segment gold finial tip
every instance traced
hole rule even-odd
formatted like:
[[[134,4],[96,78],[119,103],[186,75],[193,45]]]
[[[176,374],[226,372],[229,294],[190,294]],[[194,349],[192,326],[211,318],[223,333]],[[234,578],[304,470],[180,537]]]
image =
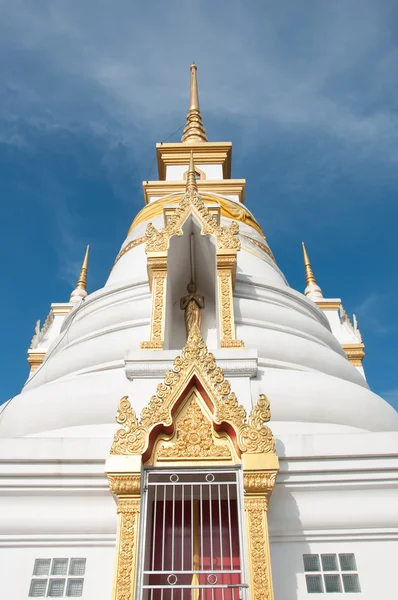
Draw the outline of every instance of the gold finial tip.
[[[196,72],[197,68],[197,65],[193,62],[190,67],[190,68],[191,71],[195,70]]]

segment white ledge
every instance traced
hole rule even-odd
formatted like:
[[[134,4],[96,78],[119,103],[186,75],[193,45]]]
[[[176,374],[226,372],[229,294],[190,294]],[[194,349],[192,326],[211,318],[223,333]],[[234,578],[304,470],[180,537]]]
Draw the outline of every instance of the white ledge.
[[[175,350],[151,350],[129,351],[125,357],[125,370],[126,376],[129,380],[138,379],[156,379],[163,378],[168,370],[172,369],[174,360],[182,351],[177,349]],[[214,354],[217,364],[223,371],[226,377],[247,377],[252,378],[257,375],[258,363],[258,354],[256,349],[208,349]]]

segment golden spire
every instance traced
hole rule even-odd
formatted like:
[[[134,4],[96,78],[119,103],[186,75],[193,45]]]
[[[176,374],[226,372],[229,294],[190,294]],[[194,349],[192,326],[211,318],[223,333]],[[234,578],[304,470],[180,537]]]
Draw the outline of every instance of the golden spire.
[[[72,293],[70,298],[70,302],[75,302],[80,300],[84,298],[87,294],[86,288],[87,284],[88,259],[90,245],[87,245],[86,251],[83,262],[80,274],[75,289]]]
[[[305,295],[306,295],[313,299],[318,298],[323,298],[322,290],[317,284],[310,262],[306,249],[304,242],[302,242],[306,281]]]
[[[199,100],[197,80],[196,74],[197,68],[195,64],[192,64],[190,68],[191,72],[190,91],[190,97],[189,110],[187,115],[186,124],[181,141],[184,142],[189,143],[208,142],[203,123],[199,105]]]
[[[190,157],[190,162],[189,167],[187,172],[186,185],[186,192],[194,190],[194,191],[198,192],[198,188],[197,184],[195,168],[193,154],[191,150]]]
[[[79,278],[77,282],[76,288],[81,289],[86,291],[87,281],[88,259],[89,250],[90,246],[88,244],[87,246],[86,251]]]

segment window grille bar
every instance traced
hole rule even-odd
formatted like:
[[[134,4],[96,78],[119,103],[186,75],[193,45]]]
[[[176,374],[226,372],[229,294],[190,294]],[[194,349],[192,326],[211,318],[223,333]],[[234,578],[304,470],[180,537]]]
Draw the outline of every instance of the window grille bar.
[[[201,485],[199,489],[200,501],[200,525],[201,547],[201,568],[203,572],[204,566],[204,555],[203,534],[203,490]]]
[[[211,569],[213,569],[214,568],[213,563],[213,528],[212,507],[212,500],[211,487],[209,487],[209,515],[210,537],[210,559]]]
[[[185,497],[184,493],[185,489],[186,488],[182,487],[181,492],[182,497],[181,514],[181,566],[182,572],[184,569],[184,538],[185,522],[184,517],[185,501]]]
[[[174,552],[175,532],[175,486],[173,486],[172,491],[172,537],[171,541],[172,545],[172,551],[171,560],[172,570],[174,570]]]
[[[230,492],[229,485],[227,485],[227,495],[228,517],[228,524],[229,540],[230,566],[232,569],[233,561],[232,540],[232,532],[231,517],[230,496]]]
[[[164,570],[164,559],[165,541],[165,537],[166,515],[166,486],[163,486],[163,512],[162,533],[162,570]],[[161,600],[163,600],[163,588],[161,591]]]

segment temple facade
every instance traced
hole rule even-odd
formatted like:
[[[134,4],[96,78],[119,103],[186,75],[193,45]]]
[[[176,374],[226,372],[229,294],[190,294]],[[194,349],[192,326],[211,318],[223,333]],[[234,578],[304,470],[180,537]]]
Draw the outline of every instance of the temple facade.
[[[157,144],[158,180],[143,182],[144,207],[133,220],[104,287],[87,295],[88,247],[78,281],[68,303],[53,303],[42,327],[38,321],[28,356],[30,374],[22,392],[0,408],[0,573],[4,598],[79,597],[88,600],[300,600],[337,594],[369,600],[397,598],[396,567],[398,556],[398,413],[368,387],[363,366],[364,346],[356,318],[347,316],[340,298],[326,298],[314,276],[307,250],[303,243],[305,294],[291,288],[280,270],[262,228],[245,204],[245,180],[231,178],[231,142],[209,142],[200,112],[196,65],[191,65],[189,110],[181,142]]]

